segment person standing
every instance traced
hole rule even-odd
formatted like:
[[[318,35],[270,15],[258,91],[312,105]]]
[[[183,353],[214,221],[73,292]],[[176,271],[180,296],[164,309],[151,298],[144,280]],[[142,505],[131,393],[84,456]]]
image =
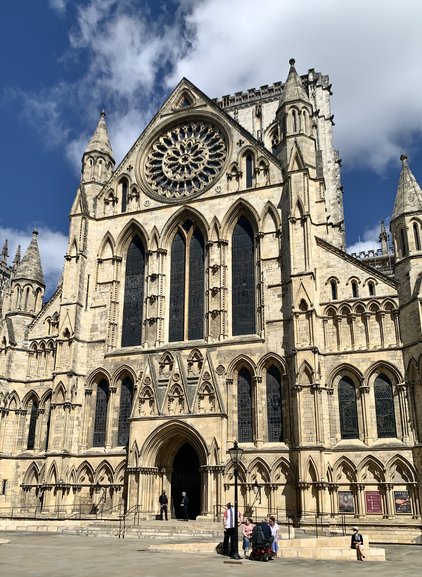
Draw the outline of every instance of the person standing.
[[[160,509],[160,519],[163,520],[163,514],[165,515],[165,519],[167,522],[168,518],[168,498],[164,489],[159,497]]]
[[[353,533],[351,539],[351,547],[352,549],[356,549],[357,559],[357,560],[364,561],[362,560],[366,558],[363,554],[363,548],[364,542],[362,534],[359,533],[358,527],[353,527]]]
[[[224,533],[223,546],[223,555],[229,556],[229,541],[230,543],[230,556],[232,557],[235,552],[235,545],[234,541],[236,532],[235,531],[235,523],[239,524],[240,516],[241,518],[240,512],[238,512],[238,518],[239,519],[235,520],[235,511],[230,502],[229,502],[223,516]]]
[[[276,558],[278,551],[278,535],[279,525],[277,524],[275,516],[271,515],[269,518],[269,525],[271,530],[271,534],[273,538],[272,545],[272,550]]]
[[[189,520],[188,513],[188,508],[189,500],[187,494],[183,490],[182,494],[181,507],[184,518],[183,519],[184,521],[188,521]]]

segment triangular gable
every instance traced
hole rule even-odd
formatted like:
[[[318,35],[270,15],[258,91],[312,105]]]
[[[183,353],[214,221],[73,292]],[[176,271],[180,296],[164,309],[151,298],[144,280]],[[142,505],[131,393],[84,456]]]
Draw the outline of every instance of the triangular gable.
[[[142,133],[116,168],[108,182],[104,186],[98,195],[99,201],[109,191],[110,187],[114,187],[123,175],[127,176],[127,166],[136,166],[138,150],[148,144],[151,137],[160,126],[169,124],[172,116],[175,120],[182,119],[187,119],[193,116],[204,118],[218,117],[222,125],[227,125],[227,128],[233,129],[239,134],[233,138],[236,142],[242,140],[244,144],[255,150],[257,157],[265,157],[269,163],[277,166],[280,183],[282,183],[281,166],[278,160],[268,149],[214,102],[189,81],[183,78],[148,124]],[[235,146],[228,146],[229,150],[233,149],[232,156],[226,164],[226,170],[234,158],[234,152]],[[222,173],[215,181],[221,181]]]
[[[192,401],[192,412],[195,413],[213,414],[223,412],[223,402],[215,376],[215,372],[212,363],[211,357],[207,351],[202,367],[197,386],[195,395]]]

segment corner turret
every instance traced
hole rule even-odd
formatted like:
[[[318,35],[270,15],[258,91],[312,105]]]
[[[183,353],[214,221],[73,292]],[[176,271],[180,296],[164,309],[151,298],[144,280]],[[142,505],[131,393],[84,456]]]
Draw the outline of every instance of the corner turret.
[[[37,238],[38,232],[34,230],[32,235],[32,239],[24,256],[19,262],[15,259],[16,266],[11,283],[11,290],[12,294],[10,310],[14,313],[24,313],[27,315],[35,316],[40,311],[45,288],[45,284]]]
[[[108,134],[105,118],[105,112],[101,111],[99,121],[95,131],[82,157],[82,173],[81,182],[86,185],[94,185],[97,192],[101,187],[110,177],[114,168],[115,162],[113,157],[113,153]]]

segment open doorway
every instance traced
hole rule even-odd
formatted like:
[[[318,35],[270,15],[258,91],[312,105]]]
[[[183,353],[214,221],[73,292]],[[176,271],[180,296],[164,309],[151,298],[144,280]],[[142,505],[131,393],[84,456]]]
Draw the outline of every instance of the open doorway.
[[[172,484],[171,495],[172,499],[171,506],[173,516],[180,519],[184,517],[181,508],[181,495],[182,491],[186,492],[189,500],[188,515],[190,519],[195,519],[200,513],[200,482],[199,459],[195,450],[189,443],[185,443],[178,451],[175,456],[173,463]]]

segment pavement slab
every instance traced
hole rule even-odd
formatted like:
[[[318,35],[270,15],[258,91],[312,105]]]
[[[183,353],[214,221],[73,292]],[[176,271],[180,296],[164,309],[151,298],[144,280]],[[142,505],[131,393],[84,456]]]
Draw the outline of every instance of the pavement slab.
[[[186,577],[190,576],[213,577],[217,574],[232,577],[256,577],[257,572],[265,571],[266,577],[280,577],[281,573],[294,577],[349,577],[357,571],[361,575],[371,577],[413,577],[419,573],[422,566],[422,545],[384,545],[387,558],[386,562],[330,561],[295,559],[276,559],[264,564],[254,561],[244,560],[240,563],[227,563],[227,558],[211,553],[196,554],[179,552],[158,552],[147,549],[153,542],[148,539],[121,539],[110,537],[89,537],[77,535],[14,532],[12,533],[0,533],[0,538],[9,539],[10,543],[2,545],[0,556],[0,575],[6,577],[167,577]]]

